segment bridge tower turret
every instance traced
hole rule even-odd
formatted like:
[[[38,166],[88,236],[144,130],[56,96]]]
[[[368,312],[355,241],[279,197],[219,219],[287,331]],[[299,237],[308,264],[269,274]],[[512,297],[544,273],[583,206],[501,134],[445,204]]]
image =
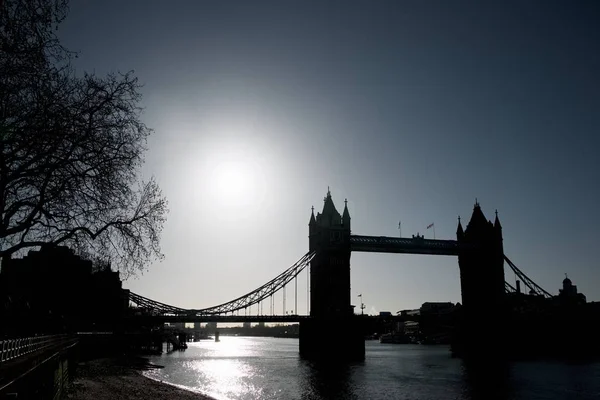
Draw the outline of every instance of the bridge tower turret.
[[[309,224],[309,251],[316,251],[316,255],[311,262],[310,269],[310,316],[318,318],[334,318],[347,317],[352,315],[350,288],[350,215],[346,204],[342,216],[337,210],[333,202],[329,189],[324,199],[322,212],[314,216],[314,209]]]
[[[312,242],[314,235],[316,231],[316,220],[314,212],[314,207],[315,206],[311,207],[311,215],[308,226],[309,226],[309,249],[313,247]]]
[[[457,237],[457,240],[460,241],[462,240],[464,235],[464,231],[462,226],[460,216],[458,218],[458,224],[456,233]]]
[[[349,232],[351,229],[350,225],[351,223],[351,218],[348,210],[347,203],[347,199],[345,199],[344,204],[345,202],[345,205],[342,218],[342,223],[345,229],[346,228]]]

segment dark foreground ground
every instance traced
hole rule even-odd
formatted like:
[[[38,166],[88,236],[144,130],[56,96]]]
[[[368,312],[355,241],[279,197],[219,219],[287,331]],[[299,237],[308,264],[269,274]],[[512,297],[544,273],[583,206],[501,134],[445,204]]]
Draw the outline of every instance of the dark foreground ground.
[[[81,363],[77,369],[77,375],[70,388],[67,399],[90,400],[101,400],[124,399],[132,400],[143,399],[150,399],[154,400],[165,399],[200,400],[213,400],[209,397],[188,391],[163,383],[152,380],[142,375],[143,371],[154,367],[146,359],[129,357],[118,359],[102,359]]]

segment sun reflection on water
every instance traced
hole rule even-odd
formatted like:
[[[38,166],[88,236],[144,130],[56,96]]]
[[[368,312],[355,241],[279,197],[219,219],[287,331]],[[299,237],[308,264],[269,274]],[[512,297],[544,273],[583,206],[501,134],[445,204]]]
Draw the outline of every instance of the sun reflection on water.
[[[225,337],[219,343],[211,342],[202,342],[205,358],[190,360],[188,368],[193,371],[196,378],[196,386],[204,392],[219,399],[239,398],[243,394],[253,394],[251,398],[260,398],[261,388],[252,383],[257,379],[257,370],[245,360],[249,357],[258,356],[252,342],[241,338],[229,338]]]
[[[220,343],[208,342],[190,343],[187,350],[151,357],[152,362],[165,368],[145,372],[149,377],[200,392],[219,400],[315,400],[338,399],[348,400],[367,399],[412,399],[416,396],[423,400],[445,399],[470,400],[477,398],[496,398],[520,400],[535,398],[562,399],[572,393],[573,376],[577,376],[578,398],[594,400],[600,391],[600,385],[595,377],[600,376],[600,363],[584,367],[543,363],[515,365],[508,376],[477,366],[468,374],[461,360],[449,357],[447,347],[412,345],[383,345],[373,341],[366,343],[367,359],[362,363],[314,363],[298,358],[298,339],[222,337]],[[491,371],[492,379],[485,377]]]

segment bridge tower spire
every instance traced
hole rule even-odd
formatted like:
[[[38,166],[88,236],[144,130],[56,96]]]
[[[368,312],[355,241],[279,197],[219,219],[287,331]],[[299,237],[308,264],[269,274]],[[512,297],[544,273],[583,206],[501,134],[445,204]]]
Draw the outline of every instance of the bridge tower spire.
[[[349,231],[350,230],[351,222],[351,218],[348,209],[347,203],[348,203],[347,199],[345,199],[344,204],[345,202],[345,205],[342,217],[342,222],[345,229],[346,227]]]
[[[502,227],[500,223],[498,215],[498,211],[496,209],[495,214],[495,218],[494,227],[498,232],[498,230],[501,231],[502,229]]]
[[[458,218],[458,224],[456,233],[458,241],[462,239],[464,235],[464,231],[461,223],[461,219],[459,215]]]
[[[314,211],[314,206],[312,206],[311,209],[311,216],[309,222],[309,227],[314,227],[316,225],[316,221]]]

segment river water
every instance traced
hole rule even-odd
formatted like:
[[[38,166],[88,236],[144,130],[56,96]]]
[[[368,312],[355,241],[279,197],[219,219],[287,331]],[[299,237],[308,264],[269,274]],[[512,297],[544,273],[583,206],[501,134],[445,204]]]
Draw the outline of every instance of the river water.
[[[206,341],[190,343],[187,350],[151,357],[151,361],[165,368],[146,372],[149,377],[201,392],[220,400],[277,399],[319,400],[324,399],[397,399],[426,400],[449,399],[463,400],[472,399],[600,399],[600,363],[569,364],[558,362],[520,362],[503,365],[469,365],[458,359],[451,358],[447,346],[381,344],[375,341],[366,341],[366,358],[364,362],[347,364],[316,364],[298,358],[298,339],[239,337],[222,336],[220,342]]]

